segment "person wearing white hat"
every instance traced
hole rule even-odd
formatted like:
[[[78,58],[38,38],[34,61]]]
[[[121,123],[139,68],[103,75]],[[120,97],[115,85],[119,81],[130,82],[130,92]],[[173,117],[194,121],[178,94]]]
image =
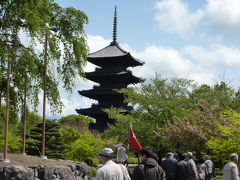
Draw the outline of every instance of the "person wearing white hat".
[[[168,152],[166,156],[166,157],[165,161],[164,159],[161,165],[163,170],[165,171],[166,176],[166,180],[176,180],[177,176],[178,161],[174,158],[174,154],[172,152]]]
[[[114,154],[113,150],[110,148],[103,148],[101,152],[97,154],[100,158],[100,159],[103,164],[103,166],[97,170],[96,176],[96,180],[121,180],[130,179],[128,172],[125,166],[123,166],[119,165],[112,161]]]
[[[238,161],[238,155],[234,153],[232,154],[231,154],[230,158],[230,162],[225,165],[223,169],[223,178],[221,179],[226,180],[239,180],[239,174],[237,165]]]
[[[186,155],[187,162],[189,163],[190,167],[189,180],[198,180],[198,174],[196,164],[193,159],[193,155],[192,152],[187,152]]]
[[[211,156],[206,155],[202,158],[204,159],[204,163],[205,163],[207,168],[207,172],[208,172],[206,180],[210,180],[213,174],[213,172],[214,168],[213,163],[210,157]]]
[[[116,157],[117,163],[125,164],[127,161],[128,157],[126,153],[126,148],[122,145],[124,144],[118,144],[115,146],[117,149],[117,159]]]

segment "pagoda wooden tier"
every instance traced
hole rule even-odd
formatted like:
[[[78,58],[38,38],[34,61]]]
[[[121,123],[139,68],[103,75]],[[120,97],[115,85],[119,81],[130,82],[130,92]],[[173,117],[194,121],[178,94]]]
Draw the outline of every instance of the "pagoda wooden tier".
[[[92,53],[88,55],[88,62],[89,62],[97,66],[94,72],[85,72],[86,78],[99,84],[94,86],[93,89],[80,91],[79,92],[80,95],[99,101],[97,104],[93,104],[90,108],[82,109],[76,109],[77,113],[88,116],[93,118],[97,122],[90,124],[89,128],[102,132],[107,128],[109,123],[112,124],[116,121],[108,117],[107,113],[104,112],[104,109],[108,108],[115,107],[119,108],[121,113],[125,114],[129,113],[132,109],[132,107],[127,105],[127,103],[124,103],[124,95],[116,91],[123,88],[127,88],[128,85],[145,81],[140,78],[133,75],[131,71],[126,68],[131,67],[141,66],[145,63],[135,58],[128,52],[127,52],[121,48],[116,40],[116,7],[115,9],[113,41],[109,45],[102,49],[96,52]]]

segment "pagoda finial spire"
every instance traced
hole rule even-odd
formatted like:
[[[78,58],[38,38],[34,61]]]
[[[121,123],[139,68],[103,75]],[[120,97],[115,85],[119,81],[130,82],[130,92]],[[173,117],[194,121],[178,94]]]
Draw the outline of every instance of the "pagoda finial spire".
[[[117,6],[115,5],[114,17],[113,28],[113,42],[116,42],[117,40]]]

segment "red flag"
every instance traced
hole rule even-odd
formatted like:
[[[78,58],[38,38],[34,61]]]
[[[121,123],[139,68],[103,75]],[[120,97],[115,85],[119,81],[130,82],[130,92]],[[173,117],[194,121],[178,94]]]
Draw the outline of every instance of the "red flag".
[[[130,146],[137,150],[138,151],[142,150],[142,147],[138,141],[138,139],[136,137],[134,132],[132,128],[130,128],[130,133],[129,142],[129,146]]]

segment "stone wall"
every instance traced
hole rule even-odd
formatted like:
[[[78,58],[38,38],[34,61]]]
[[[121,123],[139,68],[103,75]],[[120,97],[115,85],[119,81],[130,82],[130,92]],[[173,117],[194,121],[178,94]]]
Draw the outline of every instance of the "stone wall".
[[[90,168],[84,163],[79,163],[75,165],[59,166],[51,166],[47,167],[43,166],[33,167],[14,166],[10,166],[0,167],[0,180],[91,180],[92,178],[92,172]]]

